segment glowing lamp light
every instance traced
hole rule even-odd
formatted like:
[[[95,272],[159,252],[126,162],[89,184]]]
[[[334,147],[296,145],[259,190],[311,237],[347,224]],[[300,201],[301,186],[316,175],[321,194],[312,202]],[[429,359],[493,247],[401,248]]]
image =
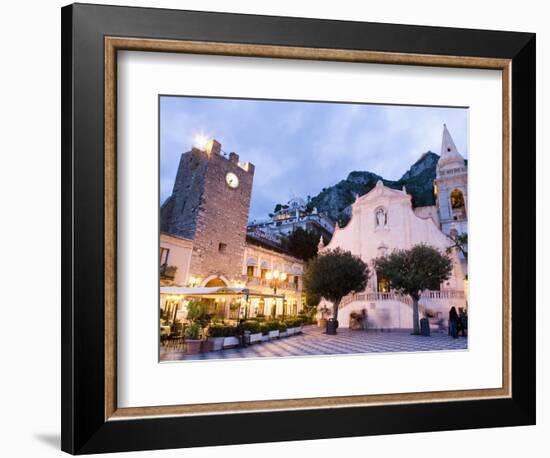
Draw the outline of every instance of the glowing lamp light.
[[[209,139],[203,134],[195,134],[193,140],[193,145],[197,148],[203,151],[205,151],[206,150]]]
[[[285,281],[287,277],[287,273],[286,272],[282,272],[281,275],[281,280],[284,281]]]
[[[273,277],[271,272],[269,270],[267,273],[266,271],[265,277],[267,280],[271,280]]]
[[[273,278],[277,280],[279,278],[280,274],[281,273],[277,270],[274,270],[273,273]]]

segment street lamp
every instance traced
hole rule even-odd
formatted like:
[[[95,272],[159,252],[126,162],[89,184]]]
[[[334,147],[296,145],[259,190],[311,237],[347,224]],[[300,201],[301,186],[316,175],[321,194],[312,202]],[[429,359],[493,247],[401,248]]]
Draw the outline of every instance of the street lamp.
[[[276,268],[275,270],[266,272],[265,278],[269,281],[272,288],[275,296],[277,295],[277,288],[280,282],[286,281],[287,277],[287,272],[280,272]],[[282,316],[284,320],[285,311],[284,302],[283,305],[283,311]]]

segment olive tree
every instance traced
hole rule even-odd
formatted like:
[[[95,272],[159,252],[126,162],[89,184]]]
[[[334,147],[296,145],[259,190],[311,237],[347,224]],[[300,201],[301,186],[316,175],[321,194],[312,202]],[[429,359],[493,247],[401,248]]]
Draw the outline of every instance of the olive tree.
[[[418,244],[407,250],[397,250],[388,255],[375,259],[375,267],[378,276],[387,279],[391,289],[411,297],[413,304],[413,334],[420,334],[419,319],[419,308],[418,304],[422,290],[439,289],[439,285],[450,277],[452,270],[452,262],[450,258],[435,248],[424,244]]]
[[[359,257],[355,256],[350,252],[338,248],[321,253],[318,257],[309,261],[306,267],[303,280],[305,290],[307,295],[320,296],[332,302],[333,306],[333,318],[337,321],[338,313],[338,308],[343,297],[352,292],[365,290],[368,277],[368,267]]]

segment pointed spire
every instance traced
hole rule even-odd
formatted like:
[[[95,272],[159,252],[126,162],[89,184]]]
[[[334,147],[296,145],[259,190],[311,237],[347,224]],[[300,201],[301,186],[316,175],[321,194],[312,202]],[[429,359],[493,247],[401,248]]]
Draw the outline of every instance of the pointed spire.
[[[320,236],[320,239],[318,245],[318,251],[321,251],[325,246],[324,241],[322,236]]]
[[[458,151],[450,133],[447,128],[446,124],[443,124],[443,131],[440,158],[438,162],[438,168],[441,168],[449,164],[464,165],[464,159]]]

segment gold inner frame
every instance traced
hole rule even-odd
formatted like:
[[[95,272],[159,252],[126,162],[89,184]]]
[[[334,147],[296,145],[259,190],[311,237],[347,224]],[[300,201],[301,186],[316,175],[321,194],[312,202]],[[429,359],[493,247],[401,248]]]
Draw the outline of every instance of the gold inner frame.
[[[132,419],[155,416],[181,416],[287,410],[331,408],[388,404],[468,400],[511,397],[511,181],[511,60],[488,58],[394,53],[352,50],[311,48],[278,46],[112,37],[105,37],[104,124],[105,183],[104,196],[105,231],[104,235],[105,247],[105,386],[105,420]],[[489,69],[502,71],[502,152],[503,244],[502,249],[503,263],[502,270],[503,280],[502,303],[503,311],[502,346],[502,376],[503,384],[500,388],[351,396],[255,401],[118,408],[117,399],[116,272],[117,222],[116,218],[117,194],[116,118],[117,112],[117,50],[254,57],[369,63]]]

